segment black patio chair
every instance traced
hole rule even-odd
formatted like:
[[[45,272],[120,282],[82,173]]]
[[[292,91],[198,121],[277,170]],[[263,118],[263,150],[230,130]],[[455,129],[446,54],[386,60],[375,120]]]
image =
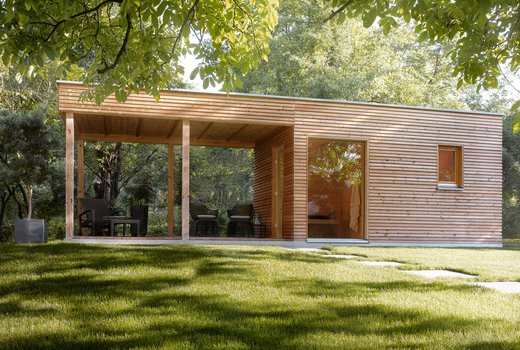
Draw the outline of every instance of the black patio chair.
[[[83,210],[79,215],[79,234],[82,235],[82,228],[89,228],[92,236],[96,234],[101,234],[105,233],[110,234],[110,226],[111,222],[110,217],[121,218],[128,218],[123,215],[125,211],[115,209],[111,210],[103,199],[85,198],[78,199]]]
[[[206,205],[197,203],[190,203],[190,215],[192,219],[192,222],[190,226],[190,236],[197,237],[219,237],[219,227],[217,219],[218,219],[219,211],[217,210],[209,210]]]
[[[254,208],[252,204],[238,204],[240,205],[235,205],[232,209],[227,211],[230,220],[228,224],[227,231],[227,237],[254,237],[254,224],[253,220],[254,216]]]

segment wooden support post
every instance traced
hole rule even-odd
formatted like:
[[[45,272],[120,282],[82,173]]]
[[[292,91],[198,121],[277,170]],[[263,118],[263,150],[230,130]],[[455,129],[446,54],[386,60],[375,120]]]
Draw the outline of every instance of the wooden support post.
[[[77,195],[78,199],[84,197],[84,140],[78,139],[76,143],[77,145]],[[78,213],[81,213],[83,210],[83,208],[78,200],[77,206],[78,204]]]
[[[184,240],[189,239],[189,220],[190,182],[189,184],[190,176],[190,124],[189,120],[183,120],[182,125],[182,239]]]
[[[72,237],[74,234],[74,117],[73,113],[66,113],[65,123],[66,131],[66,143],[65,166],[65,177],[66,175],[65,183],[66,227],[66,237]]]
[[[169,143],[168,148],[168,236],[173,238],[174,234],[174,175],[174,145]]]

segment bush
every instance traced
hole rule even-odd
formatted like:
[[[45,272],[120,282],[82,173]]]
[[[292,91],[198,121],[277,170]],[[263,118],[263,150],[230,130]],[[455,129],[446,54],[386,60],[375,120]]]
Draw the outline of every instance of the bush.
[[[65,238],[66,228],[65,222],[64,218],[53,218],[47,221],[47,229],[48,239],[49,241],[56,240],[62,240]]]

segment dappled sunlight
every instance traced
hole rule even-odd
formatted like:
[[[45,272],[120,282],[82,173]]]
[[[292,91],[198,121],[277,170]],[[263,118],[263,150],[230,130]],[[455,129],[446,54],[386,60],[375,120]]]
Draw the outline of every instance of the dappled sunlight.
[[[436,341],[450,347],[485,347],[490,344],[506,347],[518,346],[519,316],[510,310],[520,309],[520,299],[479,289],[461,281],[428,281],[404,274],[397,269],[364,266],[353,260],[326,259],[323,255],[290,251],[280,248],[177,246],[145,247],[112,247],[64,244],[40,246],[0,246],[0,265],[5,273],[0,278],[0,348],[117,348],[152,347],[233,349],[256,348],[260,349],[289,348],[403,347],[428,348]]]

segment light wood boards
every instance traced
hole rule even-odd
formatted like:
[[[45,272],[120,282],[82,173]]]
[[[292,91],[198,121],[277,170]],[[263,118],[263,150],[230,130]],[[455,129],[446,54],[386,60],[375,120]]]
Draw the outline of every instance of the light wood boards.
[[[173,238],[174,234],[174,198],[175,200],[174,193],[174,145],[169,143],[168,148],[168,206],[167,204],[168,212],[168,236]]]
[[[294,200],[294,151],[293,128],[287,127],[280,128],[254,148],[254,179],[253,183],[254,203],[255,209],[260,218],[261,222],[266,225],[267,231],[267,236],[274,238],[273,229],[273,202],[272,197],[273,193],[273,148],[279,147],[283,147],[284,169],[284,174],[283,178],[284,184],[283,209],[283,233],[282,238],[287,239],[293,239],[295,234],[294,227],[294,207],[296,204]]]
[[[182,225],[182,231],[181,233],[182,239],[189,239],[189,216],[190,184],[190,120],[183,120],[182,125],[182,219],[181,217]]]
[[[78,139],[154,143],[240,147],[254,147],[254,200],[256,209],[271,236],[272,176],[271,160],[273,147],[283,145],[285,162],[284,179],[285,190],[283,220],[284,238],[302,240],[307,239],[307,138],[324,138],[367,141],[367,184],[366,195],[368,240],[375,242],[447,243],[501,243],[502,121],[500,115],[342,102],[174,91],[163,91],[159,102],[146,95],[131,95],[127,103],[118,103],[111,97],[101,107],[78,100],[85,87],[79,84],[59,83],[59,109],[65,119],[68,140],[76,135]],[[464,176],[464,191],[450,191],[437,189],[437,150],[439,145],[463,146]],[[183,156],[188,164],[183,164],[183,177],[189,174],[189,150],[183,146]],[[189,204],[184,206],[186,200],[183,196],[183,219],[189,220]],[[74,113],[73,128],[69,129],[66,117]],[[188,225],[183,221],[183,238]],[[183,193],[189,193],[189,176],[188,187]]]
[[[367,178],[369,182],[367,191],[368,239],[373,242],[450,243],[501,243],[501,140],[502,124],[500,116],[446,111],[437,111],[383,106],[353,105],[338,103],[317,104],[313,102],[297,101],[295,105],[295,239],[303,238],[307,223],[306,190],[307,138],[327,138],[343,140],[369,140]],[[437,154],[439,145],[464,146],[464,191],[450,191],[437,189]]]
[[[66,113],[65,122],[66,141],[65,162],[65,205],[66,237],[72,237],[74,234],[74,117],[73,113]]]

